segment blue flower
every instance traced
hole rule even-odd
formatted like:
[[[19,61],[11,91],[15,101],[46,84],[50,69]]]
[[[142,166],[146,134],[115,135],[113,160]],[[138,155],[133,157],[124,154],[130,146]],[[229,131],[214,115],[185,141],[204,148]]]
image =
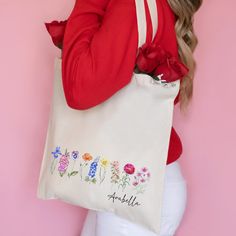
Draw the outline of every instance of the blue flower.
[[[59,155],[62,155],[61,151],[59,146],[57,146],[54,152],[52,152],[50,153],[54,155],[53,156],[55,159],[59,157]]]
[[[97,168],[98,162],[100,158],[101,157],[97,157],[94,161],[94,162],[91,163],[88,175],[89,176],[92,178],[95,176]]]

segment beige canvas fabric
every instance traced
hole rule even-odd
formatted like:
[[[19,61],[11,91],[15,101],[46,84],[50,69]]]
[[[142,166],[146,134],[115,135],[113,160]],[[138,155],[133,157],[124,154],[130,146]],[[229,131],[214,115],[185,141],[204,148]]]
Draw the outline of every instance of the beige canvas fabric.
[[[61,58],[55,58],[55,64],[54,91],[44,152],[40,173],[37,193],[37,197],[41,199],[59,199],[65,202],[86,208],[101,211],[109,211],[149,229],[154,232],[158,233],[160,229],[160,223],[162,200],[164,178],[173,114],[174,100],[179,90],[179,80],[165,84],[158,82],[146,74],[133,74],[131,82],[104,102],[94,107],[84,110],[71,109],[66,102],[63,91],[61,73]],[[136,0],[137,19],[139,34],[139,47],[146,41],[146,21],[143,1]],[[157,30],[157,17],[152,10],[152,19],[156,19],[153,23],[153,29]],[[152,9],[156,7],[155,0],[147,2]]]

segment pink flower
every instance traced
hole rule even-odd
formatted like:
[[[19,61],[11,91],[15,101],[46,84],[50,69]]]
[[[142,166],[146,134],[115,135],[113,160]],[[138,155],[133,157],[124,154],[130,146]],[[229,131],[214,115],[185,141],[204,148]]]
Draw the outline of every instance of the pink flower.
[[[146,172],[147,170],[146,166],[145,168],[144,166],[142,169],[143,172]]]
[[[58,170],[61,174],[65,173],[66,170],[69,164],[69,159],[68,161],[69,155],[70,154],[66,151],[67,152],[63,155],[61,157],[59,161],[59,165]]]
[[[133,166],[134,165],[129,163],[124,166],[124,171],[128,174],[133,174],[135,170],[135,167]]]

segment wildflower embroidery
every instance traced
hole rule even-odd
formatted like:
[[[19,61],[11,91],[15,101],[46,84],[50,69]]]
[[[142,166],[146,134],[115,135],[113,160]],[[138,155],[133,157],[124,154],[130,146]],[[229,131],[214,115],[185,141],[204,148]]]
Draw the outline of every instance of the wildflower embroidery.
[[[63,176],[65,173],[69,164],[69,151],[68,153],[66,148],[65,154],[62,155],[59,161],[59,165],[58,170],[61,177],[63,177]]]
[[[52,161],[50,169],[52,175],[54,171],[57,164],[58,159],[59,155],[62,155],[61,151],[59,146],[57,146],[55,150],[56,151],[51,152],[51,153],[53,156],[53,161]]]
[[[119,162],[117,161],[113,161],[109,164],[111,164],[111,183],[116,184],[119,182],[120,177]]]
[[[96,157],[98,158],[94,158],[96,159],[91,163],[89,171],[88,176],[85,177],[85,181],[94,183],[94,184],[96,183],[96,179],[95,177],[97,169],[97,167],[100,157]]]
[[[104,158],[100,160],[100,164],[99,175],[100,182],[99,182],[100,184],[104,181],[106,173],[107,165],[108,167],[109,161],[106,159]]]
[[[144,167],[140,169],[134,176],[134,181],[132,183],[133,186],[135,191],[136,191],[136,194],[141,193],[143,193],[144,192],[147,185],[148,180],[149,182],[150,177],[150,173],[146,167]]]
[[[130,178],[129,175],[131,175],[135,172],[135,168],[133,164],[129,163],[125,165],[123,169],[123,170],[122,174],[123,173],[122,177],[119,182],[118,189],[121,185],[122,189],[123,192],[124,190],[126,186],[126,185],[130,185],[129,180],[130,182]]]
[[[71,156],[71,157],[73,161],[73,165],[72,169],[70,173],[68,173],[68,177],[72,176],[76,176],[74,175],[78,174],[78,171],[74,171],[74,168],[76,160],[78,159],[79,153],[78,151],[72,151]]]
[[[84,159],[84,163],[80,163],[80,175],[82,181],[83,178],[83,169],[89,164],[87,163],[93,159],[93,158],[89,153],[84,153],[82,156],[83,161]]]
[[[106,158],[98,156],[93,160],[93,156],[89,153],[84,153],[79,164],[79,170],[74,170],[76,161],[78,160],[80,155],[78,150],[73,150],[70,154],[66,148],[64,154],[62,154],[61,146],[56,146],[55,150],[51,152],[53,159],[50,169],[52,175],[56,167],[57,163],[59,163],[58,170],[60,176],[63,177],[67,171],[69,173],[66,175],[69,178],[76,175],[80,176],[81,181],[94,184],[98,183],[101,185],[105,180],[107,175],[111,178],[106,181],[110,180],[110,184],[111,188],[115,185],[118,190],[121,188],[123,192],[129,185],[129,189],[135,191],[135,194],[144,193],[150,179],[151,174],[147,167],[143,167],[136,171],[136,169],[134,165],[130,163],[125,164],[123,167],[122,174],[120,171],[120,163],[116,160],[110,161]],[[83,172],[88,171],[87,177],[83,178]],[[109,166],[110,166],[110,171],[107,171]],[[89,165],[89,168],[87,166]]]

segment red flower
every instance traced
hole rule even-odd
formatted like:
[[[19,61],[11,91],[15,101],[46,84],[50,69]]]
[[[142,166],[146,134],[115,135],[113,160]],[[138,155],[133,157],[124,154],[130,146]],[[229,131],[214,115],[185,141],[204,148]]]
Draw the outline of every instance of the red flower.
[[[63,21],[59,21],[61,22],[55,21],[50,22],[52,23],[45,23],[46,28],[50,35],[55,46],[56,46],[61,49],[63,44],[63,40],[65,29],[67,22],[67,20]]]
[[[137,69],[141,72],[151,74],[154,78],[159,75],[162,74],[164,75],[160,79],[165,80],[168,82],[174,81],[181,78],[186,75],[189,71],[189,69],[181,62],[175,57],[171,55],[171,53],[167,51],[158,44],[154,43],[149,44],[145,43],[142,47],[139,48],[139,52],[137,57],[136,59],[136,63]]]
[[[149,44],[145,43],[139,49],[138,55],[136,59],[136,64],[139,70],[143,72],[150,73],[156,68],[156,66],[164,61],[168,55],[161,46],[156,44],[156,43]]]
[[[135,167],[131,164],[127,163],[129,164],[126,164],[124,167],[124,171],[128,174],[133,174],[135,170]]]
[[[186,75],[189,71],[189,69],[182,63],[174,57],[172,56],[173,57],[168,57],[166,61],[160,65],[155,68],[154,75],[156,76],[162,74],[164,75],[160,78],[163,80],[167,80],[165,81],[170,82],[180,79]]]

